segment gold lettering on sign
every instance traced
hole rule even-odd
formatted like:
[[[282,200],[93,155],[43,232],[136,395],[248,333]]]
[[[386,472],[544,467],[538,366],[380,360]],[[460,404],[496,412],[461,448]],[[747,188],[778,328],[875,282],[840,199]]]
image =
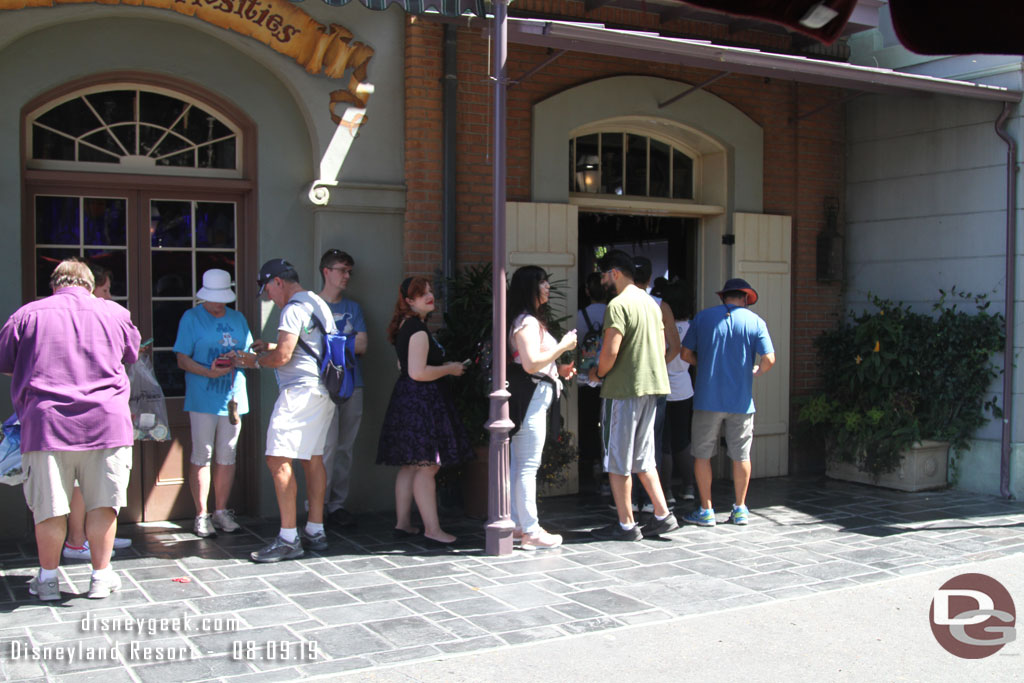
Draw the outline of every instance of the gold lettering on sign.
[[[329,108],[332,120],[338,125],[343,119],[336,113],[335,106],[342,103],[365,109],[371,89],[358,87],[366,81],[369,62],[374,54],[374,49],[353,39],[353,33],[343,26],[335,24],[324,26],[286,0],[0,0],[0,10],[53,7],[60,5],[78,5],[90,2],[107,5],[121,4],[171,10],[260,41],[276,51],[293,59],[303,66],[308,73],[316,75],[322,73],[332,79],[342,79],[347,71],[351,74],[347,87],[331,92]]]

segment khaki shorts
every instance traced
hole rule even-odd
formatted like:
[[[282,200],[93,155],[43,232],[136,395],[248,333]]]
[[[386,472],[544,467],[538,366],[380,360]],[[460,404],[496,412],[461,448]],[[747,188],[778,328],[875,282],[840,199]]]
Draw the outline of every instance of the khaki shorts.
[[[714,455],[723,423],[728,455],[733,461],[742,462],[749,461],[753,435],[754,413],[743,414],[703,411],[695,410],[693,414],[691,439],[693,457],[697,459],[709,459]]]
[[[86,511],[106,507],[118,509],[127,504],[127,489],[132,463],[132,446],[123,447],[82,451],[38,451],[23,453],[23,463],[27,468],[28,475],[24,485],[24,496],[37,524],[53,517],[67,515],[74,484],[77,478],[85,503]]]
[[[198,467],[209,466],[214,458],[218,465],[234,465],[236,460],[236,449],[241,430],[241,418],[237,424],[232,425],[228,415],[223,416],[207,413],[193,412],[189,411],[192,441],[192,450],[190,462]]]
[[[266,455],[303,460],[310,460],[313,455],[323,456],[327,433],[335,412],[335,406],[324,388],[320,384],[313,386],[301,385],[286,388],[280,392],[271,416],[266,438]]]

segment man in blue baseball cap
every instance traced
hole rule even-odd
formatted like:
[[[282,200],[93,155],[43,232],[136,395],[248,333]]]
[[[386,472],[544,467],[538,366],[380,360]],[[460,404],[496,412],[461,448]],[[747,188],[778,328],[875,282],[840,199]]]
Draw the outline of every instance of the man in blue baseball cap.
[[[765,321],[747,308],[758,301],[757,292],[743,278],[728,279],[718,295],[723,303],[702,311],[695,316],[681,343],[681,358],[697,368],[691,440],[700,505],[683,520],[701,526],[715,526],[716,519],[711,500],[712,472],[710,462],[724,425],[728,456],[733,462],[733,479],[736,498],[728,522],[739,525],[747,525],[749,513],[745,501],[751,473],[750,457],[755,409],[752,394],[754,376],[761,376],[775,364],[775,354]]]

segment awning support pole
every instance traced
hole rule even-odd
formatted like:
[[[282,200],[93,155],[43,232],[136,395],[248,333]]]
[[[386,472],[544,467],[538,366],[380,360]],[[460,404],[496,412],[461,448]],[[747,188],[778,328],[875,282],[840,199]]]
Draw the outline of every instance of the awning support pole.
[[[524,82],[537,73],[552,63],[565,54],[569,50],[562,49],[555,52],[545,60],[527,71],[517,79],[510,82],[508,86],[508,90],[519,84]]]
[[[494,86],[493,157],[492,161],[493,195],[492,199],[493,241],[492,261],[493,265],[492,358],[492,392],[490,396],[490,417],[486,426],[490,433],[488,459],[488,520],[485,530],[485,552],[490,555],[507,555],[513,551],[512,533],[514,525],[510,517],[509,432],[513,425],[509,417],[508,402],[510,395],[506,388],[506,337],[505,332],[506,268],[506,112],[507,0],[494,0],[492,55]]]
[[[703,89],[723,78],[730,75],[732,72],[722,72],[698,84],[693,86],[673,97],[658,104],[658,109],[663,108],[695,92]]]

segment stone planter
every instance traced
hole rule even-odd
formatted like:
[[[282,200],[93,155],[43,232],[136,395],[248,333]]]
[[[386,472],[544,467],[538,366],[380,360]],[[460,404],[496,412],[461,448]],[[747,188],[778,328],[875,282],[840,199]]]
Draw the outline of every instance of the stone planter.
[[[826,475],[831,478],[846,481],[875,485],[882,487],[911,492],[943,488],[947,485],[947,462],[949,446],[948,442],[923,441],[913,445],[909,450],[904,453],[899,467],[892,472],[883,473],[876,479],[870,473],[862,472],[854,464],[829,460],[827,464]]]

